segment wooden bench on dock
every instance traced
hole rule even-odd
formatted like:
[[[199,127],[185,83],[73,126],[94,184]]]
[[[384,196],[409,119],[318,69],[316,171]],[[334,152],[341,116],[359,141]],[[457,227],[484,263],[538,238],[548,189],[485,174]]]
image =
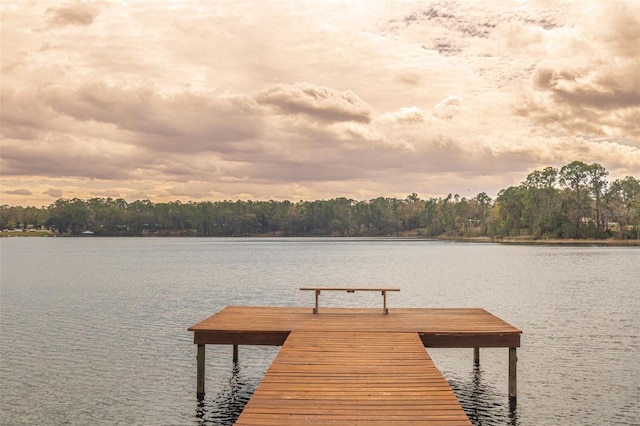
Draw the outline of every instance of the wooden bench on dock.
[[[383,314],[388,314],[388,310],[386,304],[386,293],[389,291],[400,291],[400,288],[369,288],[347,287],[303,287],[299,290],[306,291],[315,291],[315,305],[313,309],[313,313],[316,314],[318,313],[318,305],[320,293],[323,291],[343,291],[349,293],[354,293],[357,291],[365,291],[372,292],[370,291],[381,292],[383,299]]]

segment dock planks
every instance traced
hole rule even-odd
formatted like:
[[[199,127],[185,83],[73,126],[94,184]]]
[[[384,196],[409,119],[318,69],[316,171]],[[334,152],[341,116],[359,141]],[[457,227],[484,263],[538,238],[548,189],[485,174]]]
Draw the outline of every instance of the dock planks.
[[[449,425],[470,425],[469,421],[448,384],[428,356],[418,335],[413,333],[339,332],[292,331],[236,423],[238,425],[285,424],[368,424],[421,423]]]
[[[323,308],[316,315],[308,308],[229,306],[190,328],[204,360],[204,344],[256,345],[283,345],[236,424],[241,425],[306,424],[386,424],[470,425],[469,421],[449,386],[423,347],[509,347],[510,378],[509,395],[515,397],[515,348],[520,346],[521,331],[481,308],[393,308],[385,316],[376,308]],[[204,367],[199,367],[199,384],[204,395]]]

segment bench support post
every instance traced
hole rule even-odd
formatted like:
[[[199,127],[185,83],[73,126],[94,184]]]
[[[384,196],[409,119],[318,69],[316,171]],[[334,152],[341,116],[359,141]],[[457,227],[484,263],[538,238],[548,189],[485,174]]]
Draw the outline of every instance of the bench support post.
[[[380,291],[383,298],[383,314],[387,315],[388,311],[386,301],[387,300],[386,296],[388,291],[400,291],[400,288],[352,288],[324,287],[320,288],[310,287],[303,287],[299,290],[307,290],[314,291],[315,297],[315,303],[313,309],[313,314],[318,314],[319,306],[319,298],[321,291],[345,291],[348,293],[354,293],[357,291]]]

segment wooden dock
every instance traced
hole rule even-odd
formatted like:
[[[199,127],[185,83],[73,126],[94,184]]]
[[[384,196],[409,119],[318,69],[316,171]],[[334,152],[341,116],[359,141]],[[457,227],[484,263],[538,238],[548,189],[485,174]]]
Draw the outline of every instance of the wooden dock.
[[[188,329],[194,332],[194,343],[198,345],[197,393],[200,398],[204,397],[205,361],[205,344],[225,344],[234,346],[234,362],[238,357],[238,345],[283,345],[237,422],[241,425],[294,424],[398,424],[421,423],[449,425],[470,424],[453,392],[430,358],[424,347],[474,347],[474,359],[478,360],[480,347],[509,347],[509,397],[516,398],[516,348],[520,346],[521,331],[483,309],[395,308],[384,314],[378,309],[364,308],[322,308],[317,314],[308,308],[262,307],[244,307],[230,306]]]

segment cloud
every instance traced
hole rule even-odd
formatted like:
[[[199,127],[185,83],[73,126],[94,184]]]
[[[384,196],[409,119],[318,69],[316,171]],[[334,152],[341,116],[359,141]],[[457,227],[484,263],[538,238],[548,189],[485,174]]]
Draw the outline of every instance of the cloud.
[[[37,137],[41,131],[51,129],[52,121],[55,115],[42,103],[37,89],[33,87],[21,89],[2,84],[1,93],[2,114],[0,114],[0,133],[3,138],[12,138],[26,140],[31,140]]]
[[[620,61],[613,64],[594,64],[590,67],[578,68],[560,64],[543,64],[536,68],[532,78],[537,92],[530,93],[515,109],[518,113],[531,118],[537,123],[546,126],[558,126],[568,131],[590,136],[616,136],[629,135],[636,138],[640,136],[640,129],[637,125],[640,114],[640,87],[632,81],[637,79],[637,72],[640,68],[640,60]]]
[[[200,152],[221,149],[220,145],[246,140],[255,136],[259,131],[261,120],[257,104],[245,96],[211,96],[186,92],[161,95],[151,86],[118,87],[95,81],[72,89],[60,86],[51,86],[44,89],[43,94],[45,101],[51,108],[59,113],[80,121],[92,121],[110,124],[119,129],[135,132],[148,137],[138,138],[138,142],[152,150],[171,152]]]
[[[70,25],[75,26],[88,26],[92,24],[99,13],[99,10],[90,4],[86,3],[77,2],[50,8],[46,11],[48,22],[53,26],[66,26]]]
[[[631,60],[626,63],[618,63],[612,64],[602,63],[596,68],[587,68],[579,69],[566,65],[547,66],[542,64],[537,67],[533,75],[533,82],[538,90],[550,92],[558,103],[564,103],[580,107],[593,107],[605,110],[640,106],[640,87],[637,83],[637,72],[640,68],[640,60]]]
[[[54,188],[49,188],[48,190],[43,192],[43,194],[48,195],[55,198],[59,198],[62,197],[63,193],[64,192],[60,189]]]
[[[440,119],[451,119],[458,114],[461,110],[462,103],[459,97],[455,96],[449,96],[434,106],[433,111],[434,116]]]
[[[66,177],[73,176],[86,178],[107,179],[125,179],[130,175],[131,169],[140,163],[125,149],[116,149],[118,144],[105,143],[98,140],[78,138],[67,135],[53,134],[46,138],[37,140],[27,144],[20,140],[12,139],[3,139],[1,162],[4,176],[28,176],[33,175],[57,177]]]
[[[377,119],[383,122],[398,123],[421,123],[425,121],[425,112],[421,108],[413,106],[414,107],[404,107],[397,111],[390,112],[382,114]]]
[[[615,1],[598,3],[581,11],[572,30],[562,33],[564,49],[559,58],[550,58],[537,62],[531,77],[534,90],[525,95],[523,102],[514,108],[518,113],[531,118],[538,124],[563,128],[567,131],[588,136],[618,136],[627,135],[640,136],[640,129],[637,124],[640,113],[640,86],[637,81],[640,68],[640,59],[637,54],[640,49],[640,3]]]
[[[633,0],[614,0],[606,2],[596,2],[592,9],[587,9],[581,17],[580,25],[584,28],[586,33],[591,35],[590,39],[601,45],[606,50],[601,53],[618,57],[637,57],[637,53],[640,46],[640,3]]]
[[[30,196],[34,194],[29,190],[27,189],[17,189],[15,190],[11,190],[5,191],[6,194],[15,195],[19,195]]]
[[[120,197],[120,193],[118,191],[112,190],[103,190],[101,191],[92,191],[91,194],[92,195],[99,197],[108,197],[115,198]]]
[[[259,93],[256,99],[260,103],[277,107],[284,113],[304,114],[309,117],[325,122],[344,121],[353,121],[367,123],[371,121],[372,108],[351,91],[339,91],[305,82],[296,84],[278,84],[268,88]]]
[[[182,182],[180,184],[167,189],[167,193],[178,198],[185,198],[197,200],[212,198],[217,198],[224,197],[224,193],[219,193],[212,189],[210,185],[206,182],[198,181]]]

